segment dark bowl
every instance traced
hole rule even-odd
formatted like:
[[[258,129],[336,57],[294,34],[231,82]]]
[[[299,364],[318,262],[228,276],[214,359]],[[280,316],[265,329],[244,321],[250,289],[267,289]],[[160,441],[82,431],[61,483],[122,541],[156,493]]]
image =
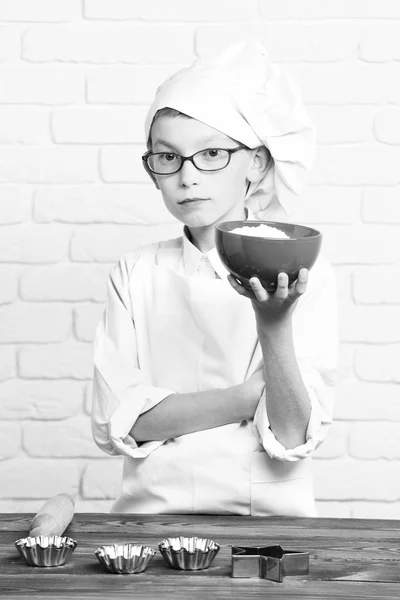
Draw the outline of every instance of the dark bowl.
[[[267,291],[272,292],[276,290],[277,277],[280,272],[285,272],[289,276],[289,285],[295,281],[301,268],[311,269],[319,254],[322,241],[322,234],[317,230],[303,225],[271,221],[248,220],[250,221],[230,221],[219,223],[216,227],[216,248],[222,262],[235,278],[241,282],[246,288],[251,289],[249,279],[254,276],[258,277]],[[238,233],[231,233],[233,229],[245,226],[254,227],[263,224],[279,229],[291,237],[282,239],[277,238],[255,237]]]

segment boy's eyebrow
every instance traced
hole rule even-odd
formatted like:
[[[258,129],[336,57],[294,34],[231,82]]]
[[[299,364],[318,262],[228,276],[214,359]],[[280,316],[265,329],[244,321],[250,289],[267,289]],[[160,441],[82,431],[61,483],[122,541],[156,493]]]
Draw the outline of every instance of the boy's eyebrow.
[[[153,145],[159,144],[165,146],[174,150],[175,152],[175,149],[173,145],[171,143],[160,138],[153,141]]]
[[[203,146],[205,149],[209,143],[223,143],[227,141],[231,141],[230,139],[225,136],[223,137],[216,134],[202,140]],[[174,145],[167,141],[160,138],[155,140],[154,141],[154,145],[158,144],[166,146],[169,148],[173,149],[175,152],[179,153],[174,146]]]

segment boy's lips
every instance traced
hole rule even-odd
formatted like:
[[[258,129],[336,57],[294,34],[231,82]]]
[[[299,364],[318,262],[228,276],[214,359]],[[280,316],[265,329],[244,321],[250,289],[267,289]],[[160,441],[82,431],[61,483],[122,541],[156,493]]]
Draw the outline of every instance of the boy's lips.
[[[194,202],[200,202],[205,201],[210,199],[208,198],[200,198],[194,197],[196,198],[186,198],[183,200],[178,202],[178,204],[182,204]]]

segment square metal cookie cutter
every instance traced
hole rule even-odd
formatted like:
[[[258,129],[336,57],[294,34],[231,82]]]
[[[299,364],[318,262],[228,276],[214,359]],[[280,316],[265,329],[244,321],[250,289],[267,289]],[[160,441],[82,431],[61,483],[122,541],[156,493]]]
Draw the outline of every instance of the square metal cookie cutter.
[[[254,547],[248,546],[236,547],[232,547],[232,577],[240,578],[262,578],[278,582],[282,582],[285,576],[296,575],[306,575],[309,571],[309,553],[288,550],[284,550],[280,545],[274,545],[272,546],[262,546]]]

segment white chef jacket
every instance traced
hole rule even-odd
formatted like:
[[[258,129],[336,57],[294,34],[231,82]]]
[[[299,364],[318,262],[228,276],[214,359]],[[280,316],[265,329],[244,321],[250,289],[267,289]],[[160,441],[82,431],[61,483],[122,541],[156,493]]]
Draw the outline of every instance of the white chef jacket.
[[[214,248],[204,255],[189,241],[188,231],[185,226],[181,237],[144,246],[123,256],[109,275],[107,308],[95,334],[92,427],[95,443],[109,455],[125,455],[122,489],[112,508],[112,512],[141,513],[212,513],[216,514],[316,516],[310,456],[326,436],[332,419],[334,385],[337,365],[338,337],[335,278],[332,267],[321,254],[310,273],[307,291],[299,300],[293,314],[293,334],[296,357],[311,402],[311,413],[304,445],[287,450],[275,437],[269,426],[267,413],[268,381],[261,397],[253,420],[229,424],[168,439],[137,443],[129,433],[137,418],[173,393],[185,393],[236,386],[246,380],[261,366],[262,354],[257,334],[254,312],[250,300],[237,294],[226,279],[228,273]],[[248,210],[247,218],[255,218]]]

